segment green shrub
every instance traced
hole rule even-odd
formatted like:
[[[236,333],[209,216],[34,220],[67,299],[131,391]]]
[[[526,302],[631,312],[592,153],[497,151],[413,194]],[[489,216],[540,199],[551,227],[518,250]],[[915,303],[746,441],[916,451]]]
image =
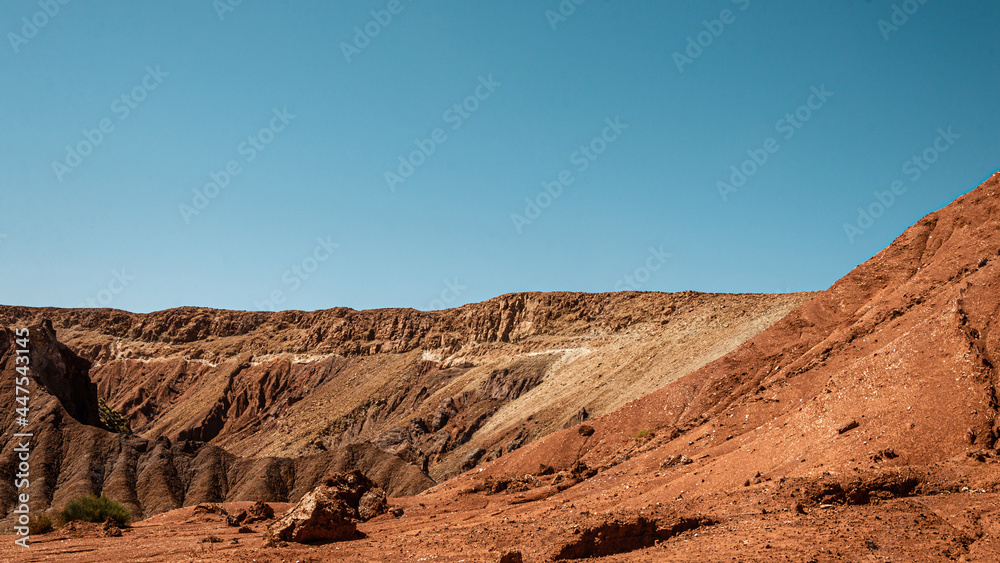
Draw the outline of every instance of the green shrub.
[[[102,523],[110,519],[120,527],[127,527],[131,520],[131,512],[119,502],[102,495],[102,497],[86,496],[75,499],[59,514],[58,518],[62,524],[77,520],[98,523]]]
[[[651,431],[647,429],[643,429],[638,432],[635,437],[636,440],[642,440],[652,435]]]
[[[99,415],[100,420],[104,423],[106,427],[112,431],[120,434],[131,435],[132,431],[128,422],[121,414],[107,405],[103,398],[98,397]]]
[[[31,518],[28,525],[30,535],[38,535],[54,531],[53,520],[48,515],[40,514],[41,515],[36,515]]]

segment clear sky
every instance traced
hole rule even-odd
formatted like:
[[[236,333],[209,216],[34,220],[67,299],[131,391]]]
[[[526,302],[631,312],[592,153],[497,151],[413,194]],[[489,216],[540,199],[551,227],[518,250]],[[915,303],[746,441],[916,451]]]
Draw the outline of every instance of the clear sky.
[[[126,1],[6,0],[0,8],[0,303],[39,306],[102,305],[140,312],[190,305],[235,309],[443,308],[526,290],[772,292],[825,289],[922,217],[978,185],[1000,166],[1000,4],[994,1],[890,0],[799,1],[721,0],[697,2],[600,0],[416,1]]]

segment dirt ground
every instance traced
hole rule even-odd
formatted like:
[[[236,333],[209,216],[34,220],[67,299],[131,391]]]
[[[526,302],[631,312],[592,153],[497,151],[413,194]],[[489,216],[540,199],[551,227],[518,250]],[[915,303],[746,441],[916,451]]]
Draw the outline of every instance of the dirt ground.
[[[198,561],[254,562],[393,561],[496,562],[508,551],[519,551],[527,563],[588,557],[596,561],[635,562],[671,561],[682,562],[987,561],[1000,561],[1000,470],[992,464],[962,461],[942,466],[938,475],[923,475],[924,493],[873,496],[862,504],[831,497],[827,503],[817,500],[814,478],[775,480],[772,476],[736,490],[700,495],[676,495],[663,485],[671,479],[667,472],[642,475],[641,462],[601,474],[562,491],[544,486],[517,493],[474,492],[476,482],[470,477],[413,497],[391,499],[390,505],[405,509],[402,518],[386,514],[359,526],[359,539],[322,545],[265,547],[265,523],[252,525],[253,533],[240,533],[217,515],[194,515],[192,506],[165,513],[135,524],[120,537],[100,537],[100,525],[89,525],[72,532],[58,531],[33,538],[31,549],[15,547],[12,536],[0,537],[0,559],[5,561],[124,562],[165,562]],[[934,480],[946,476],[964,475],[973,486],[953,492],[934,490]],[[227,503],[222,506],[233,512],[251,503]],[[697,471],[697,462],[683,467],[684,474]],[[277,514],[291,506],[274,504]]]

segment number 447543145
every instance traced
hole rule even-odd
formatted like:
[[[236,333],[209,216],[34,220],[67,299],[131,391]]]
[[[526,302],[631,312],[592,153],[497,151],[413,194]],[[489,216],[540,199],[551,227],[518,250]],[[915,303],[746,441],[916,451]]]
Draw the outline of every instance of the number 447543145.
[[[16,329],[16,360],[15,358],[17,377],[15,378],[16,394],[15,400],[19,405],[15,410],[21,419],[27,419],[29,409],[28,408],[30,393],[28,386],[30,382],[30,357],[29,338],[30,334],[29,329],[26,328]]]

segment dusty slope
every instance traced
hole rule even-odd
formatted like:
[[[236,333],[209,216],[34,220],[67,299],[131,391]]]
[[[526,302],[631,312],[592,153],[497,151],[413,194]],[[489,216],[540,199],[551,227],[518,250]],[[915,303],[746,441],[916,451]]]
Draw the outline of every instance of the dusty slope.
[[[993,448],[998,440],[996,363],[1000,360],[1000,332],[995,327],[1000,304],[1000,211],[997,200],[998,174],[983,185],[914,225],[882,252],[841,279],[829,289],[726,356],[592,424],[598,431],[588,439],[583,460],[606,460],[618,454],[642,428],[656,431],[659,437],[652,445],[667,444],[666,437],[677,431],[685,433],[670,446],[693,444],[685,454],[706,453],[728,460],[713,469],[712,485],[724,486],[744,481],[735,458],[751,458],[756,469],[790,475],[849,470],[867,463],[867,453],[890,447],[898,456],[884,466],[923,465],[946,459],[973,447]],[[491,467],[490,473],[518,473],[529,468],[531,453],[526,451]],[[835,430],[854,419],[861,424],[857,430],[840,435]],[[576,461],[575,453],[561,462],[565,465]],[[752,450],[766,454],[750,456]]]
[[[599,416],[717,358],[776,321],[813,294],[757,295],[664,294],[631,292],[612,294],[534,293],[509,295],[452,310],[429,312],[401,309],[366,311],[339,309],[315,312],[253,313],[184,308],[145,315],[106,310],[71,310],[0,307],[0,324],[11,326],[48,317],[65,343],[95,364],[90,373],[101,396],[126,417],[141,438],[207,441],[237,455],[297,457],[369,441],[425,468],[439,478],[513,450],[523,444],[588,417]]]
[[[1000,561],[1000,460],[997,449],[996,384],[1000,339],[995,323],[1000,305],[1000,172],[983,185],[911,227],[888,248],[840,280],[833,287],[721,359],[603,417],[544,438],[416,496],[393,500],[406,510],[402,519],[384,516],[360,526],[365,539],[322,546],[260,547],[259,538],[245,546],[228,546],[202,559],[218,561],[499,561],[503,553],[517,548],[528,562],[596,557],[604,561]],[[165,536],[137,531],[131,540],[155,547]],[[101,555],[111,555],[109,544],[101,543]]]

